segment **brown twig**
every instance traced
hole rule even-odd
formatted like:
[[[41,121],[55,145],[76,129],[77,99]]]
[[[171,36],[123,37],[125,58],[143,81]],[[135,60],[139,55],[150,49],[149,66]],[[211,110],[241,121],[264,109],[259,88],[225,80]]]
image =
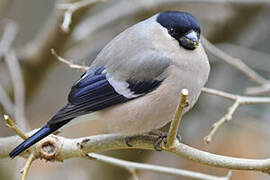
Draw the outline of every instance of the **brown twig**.
[[[56,53],[54,49],[51,49],[51,51],[52,55],[53,55],[61,62],[68,65],[70,68],[78,69],[84,72],[90,67],[75,64],[61,57]]]

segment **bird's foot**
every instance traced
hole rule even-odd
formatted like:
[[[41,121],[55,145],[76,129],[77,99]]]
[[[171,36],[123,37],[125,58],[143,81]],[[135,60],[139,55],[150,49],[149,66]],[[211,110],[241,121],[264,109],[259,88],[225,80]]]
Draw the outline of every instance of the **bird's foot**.
[[[162,151],[162,148],[160,146],[162,142],[165,144],[167,143],[167,139],[166,139],[168,134],[167,132],[163,132],[159,130],[153,130],[155,131],[151,131],[151,133],[158,136],[158,137],[154,143],[154,149],[157,151]],[[181,137],[178,133],[176,138],[180,141],[183,139]]]

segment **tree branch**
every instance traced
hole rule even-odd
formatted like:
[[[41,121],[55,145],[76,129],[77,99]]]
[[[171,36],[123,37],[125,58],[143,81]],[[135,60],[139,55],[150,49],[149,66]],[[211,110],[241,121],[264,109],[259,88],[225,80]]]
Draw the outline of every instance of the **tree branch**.
[[[260,85],[261,86],[251,87],[246,89],[245,92],[246,94],[251,95],[255,95],[265,93],[270,91],[270,81],[266,79],[261,76],[256,72],[244,63],[241,59],[237,58],[235,58],[231,56],[215,46],[202,36],[201,38],[204,46],[208,51],[217,57],[236,68],[237,69],[242,72],[253,81]]]
[[[180,99],[180,101],[178,105],[173,119],[171,123],[167,138],[167,143],[165,145],[166,148],[172,148],[174,146],[174,142],[175,142],[177,138],[178,128],[180,124],[184,110],[184,108],[188,106],[187,101],[187,97],[189,93],[187,89],[183,89],[181,92]]]
[[[70,68],[78,69],[84,72],[90,67],[88,67],[84,66],[75,64],[70,62],[70,61],[67,60],[61,57],[56,53],[54,49],[51,49],[51,54],[53,55],[61,62],[68,65]]]
[[[146,170],[159,173],[165,174],[190,178],[201,180],[206,180],[204,179],[211,180],[226,180],[230,179],[231,175],[230,171],[227,176],[223,177],[219,177],[200,173],[196,172],[179,169],[167,167],[160,166],[148,164],[145,164],[127,161],[114,158],[94,153],[89,153],[88,156],[98,161],[120,167],[125,167],[129,169],[142,170]]]
[[[0,60],[5,56],[10,49],[13,42],[17,34],[18,30],[17,24],[15,22],[8,20],[8,21],[5,26],[4,29],[2,36],[0,40]],[[0,102],[7,113],[13,116],[15,114],[14,111],[13,103],[12,102],[5,90],[0,83]]]
[[[10,114],[12,117],[14,114],[14,109],[13,104],[11,100],[5,90],[0,83],[0,103],[3,107],[6,113]]]
[[[4,118],[6,122],[6,126],[13,130],[13,131],[23,139],[25,140],[29,137],[25,135],[17,126],[11,119],[8,115],[4,115]]]
[[[27,130],[25,129],[30,129],[28,124],[26,120],[25,113],[25,90],[23,77],[20,65],[14,51],[11,50],[7,52],[5,56],[5,60],[9,70],[11,78],[14,91],[14,115],[16,122],[22,129]]]
[[[204,136],[204,140],[207,144],[211,143],[213,137],[216,132],[221,125],[227,121],[231,120],[233,115],[238,107],[241,105],[246,104],[270,103],[270,97],[254,97],[242,96],[236,95],[222,91],[217,90],[208,88],[204,88],[203,87],[202,92],[207,93],[213,95],[219,96],[235,101],[235,103],[230,107],[228,111],[220,120],[213,124],[210,132],[205,138]],[[183,110],[181,106],[178,106],[177,109],[174,119],[172,122],[173,125],[169,127],[171,128],[168,134],[167,142],[166,146],[163,147],[168,148],[172,146],[176,136],[178,127],[180,123],[182,115],[182,110]],[[52,54],[56,56],[58,60],[64,63],[69,65],[69,67],[77,69],[84,70],[84,71],[89,68],[88,67],[75,64],[57,55],[55,51],[53,50],[52,49]],[[186,103],[185,102],[187,94],[182,92],[180,105],[181,103],[183,107],[184,106]],[[219,51],[222,51],[211,45],[209,46],[212,46]],[[204,41],[208,41],[205,38]],[[229,57],[230,61],[232,57]],[[226,57],[230,55],[225,55]],[[182,103],[182,99],[184,100]]]
[[[51,135],[32,147],[30,151],[26,151],[22,156],[29,156],[24,169],[25,177],[32,162],[35,158],[33,157],[41,157],[47,160],[55,160],[62,161],[69,158],[78,157],[86,157],[85,153],[94,152],[101,152],[116,149],[128,149],[125,142],[126,136],[112,134],[107,135],[103,135],[72,139]],[[249,170],[253,170],[265,172],[269,172],[270,166],[270,159],[255,160],[251,159],[236,158],[217,155],[202,151],[199,150],[186,145],[175,140],[175,133],[180,122],[182,113],[180,112],[180,117],[176,123],[172,123],[171,128],[175,129],[168,134],[173,134],[167,138],[173,137],[169,141],[175,144],[170,148],[164,148],[164,150],[197,162],[206,164],[211,166],[222,167],[233,169]],[[235,101],[234,107],[228,112],[227,119],[231,118],[232,115],[240,104],[263,103],[269,103],[269,98],[251,97],[247,97],[230,94],[230,93],[210,91],[210,94],[217,94]],[[139,136],[131,137],[131,141],[134,146],[130,148],[153,150],[153,144],[156,140],[156,136],[145,135]],[[239,69],[244,68],[243,72],[247,75],[254,81],[260,84],[270,83],[251,69],[240,60],[235,64],[233,64],[236,59],[229,57],[229,62]],[[0,157],[7,157],[10,150],[14,148],[14,145],[19,143],[21,140],[16,137],[9,137],[5,138],[0,138]],[[69,28],[71,21],[72,12],[67,16],[67,20],[63,22],[62,26]],[[80,66],[74,66],[70,63],[56,54],[55,52],[51,52],[59,59],[73,68],[77,68]],[[128,167],[127,169],[131,171],[134,176],[135,167]],[[126,161],[118,160],[118,163],[127,163]],[[142,169],[148,167],[152,165],[147,165],[145,166],[141,166]],[[138,165],[129,162],[129,166]],[[57,40],[53,40],[53,44],[57,44]],[[46,47],[41,50],[49,49]],[[48,48],[54,47],[52,45]],[[94,154],[87,154],[90,156]],[[43,59],[44,57],[38,56]],[[31,135],[34,132],[30,132]],[[99,161],[101,159],[99,155]],[[182,111],[180,110],[176,112]]]
[[[72,19],[72,23],[70,26],[70,30],[68,33],[64,33],[58,26],[61,25],[64,14],[64,12],[60,12],[56,10],[56,6],[59,1],[55,1],[55,8],[42,29],[43,30],[38,33],[36,38],[25,45],[25,47],[17,51],[18,58],[23,65],[25,82],[26,91],[27,95],[26,96],[28,100],[32,96],[36,89],[41,83],[44,76],[42,75],[50,68],[54,61],[50,53],[50,49],[54,48],[57,52],[62,53],[64,47],[73,31],[74,27],[79,23],[90,6],[86,6],[85,8],[81,8],[80,10],[73,14]],[[64,2],[68,3],[72,2],[72,0],[65,0]]]
[[[235,103],[230,107],[228,111],[220,120],[213,124],[210,132],[204,139],[206,143],[211,143],[212,139],[214,135],[218,129],[223,123],[232,119],[232,117],[236,110],[240,105],[247,104],[255,104],[270,103],[270,97],[252,97],[236,95],[229,93],[213,89],[208,88],[204,88],[203,87],[202,92],[213,95],[219,96],[235,101]]]
[[[169,4],[182,3],[216,3],[221,4],[225,3],[252,4],[269,4],[270,1],[266,0],[210,0],[165,0],[167,1],[161,0],[150,1],[140,0],[135,1],[120,1],[102,11],[98,12],[93,16],[87,19],[78,26],[74,34],[74,40],[79,41],[90,36],[92,33],[110,24],[111,22],[115,22],[124,17],[130,16],[135,14],[139,14],[143,10],[149,10],[156,9],[159,7],[163,7]],[[113,13],[117,11],[119,13]]]
[[[202,35],[201,39],[204,46],[209,52],[227,63],[231,65],[237,69],[242,72],[247,76],[253,81],[261,85],[268,84],[269,84],[269,81],[264,78],[244,63],[241,59],[232,57],[220,49],[216,47],[205,38]]]
[[[24,167],[21,172],[22,173],[22,177],[21,180],[26,180],[27,175],[31,166],[32,162],[35,160],[34,153],[31,153],[27,160],[27,161]]]
[[[91,5],[95,3],[105,1],[103,0],[82,0],[77,2],[71,3],[65,3],[59,4],[57,5],[57,9],[65,10],[63,24],[62,22],[61,28],[63,32],[69,32],[70,28],[70,26],[72,19],[72,14],[78,10],[84,7],[90,6]]]
[[[87,153],[98,152],[102,152],[110,150],[123,149],[133,149],[154,150],[153,144],[156,140],[157,136],[147,135],[143,135],[130,137],[132,145],[132,147],[128,147],[125,142],[126,136],[115,134],[108,134],[104,135],[99,135],[80,138],[74,138],[74,139],[51,135],[43,140],[32,147],[35,151],[35,157],[39,157],[48,160],[53,160],[62,161],[66,159],[80,157],[85,157]],[[270,168],[270,159],[251,159],[237,158],[213,154],[208,152],[202,151],[192,147],[176,141],[174,148],[171,148],[165,151],[176,154],[178,156],[183,157],[190,160],[211,166],[216,167],[232,169],[254,171],[259,171],[268,173]],[[17,136],[11,136],[13,137],[0,138],[0,158],[8,157],[8,153],[15,147],[15,145],[20,143],[21,141]],[[52,159],[46,159],[47,157],[43,154],[48,154],[48,150],[50,157],[55,157]],[[28,152],[24,152],[21,156],[27,156]],[[32,134],[37,130],[31,131],[28,135]]]
[[[15,131],[16,134],[20,136],[23,140],[26,140],[28,137],[25,133],[21,131],[8,115],[4,115],[4,118],[7,124],[6,125],[6,126]],[[24,167],[21,171],[22,175],[21,180],[26,180],[27,174],[33,161],[35,160],[35,157],[33,152],[30,152],[30,154]]]
[[[251,95],[257,95],[270,92],[270,84],[268,83],[269,84],[264,84],[260,86],[256,86],[247,88],[245,91],[246,94]]]
[[[92,158],[104,162],[124,168],[128,170],[131,174],[134,180],[138,180],[136,173],[137,169],[145,170],[149,170],[172,175],[179,175],[184,177],[188,177],[198,179],[221,180],[221,179],[226,180],[230,178],[231,174],[230,172],[226,177],[218,177],[200,173],[189,171],[171,168],[162,167],[162,166],[149,165],[138,163],[130,162],[113,158],[108,157],[92,153],[85,153],[84,146],[91,139],[83,139],[80,143],[76,143],[76,147],[80,150],[79,157],[83,157]],[[53,160],[63,161],[63,159],[59,159],[63,152],[60,146],[62,146],[59,140],[56,136],[51,135],[41,141],[39,145],[38,144],[36,148],[29,151],[25,152],[25,154],[30,154],[24,167],[22,171],[23,175],[22,176],[22,180],[25,180],[28,172],[32,163],[36,157],[40,157],[45,159],[49,161],[55,161]],[[9,117],[5,114],[5,118],[9,127],[15,131],[19,136],[25,140],[29,137],[23,133]],[[180,106],[186,104],[185,98],[182,98]],[[184,91],[183,95],[184,97],[186,93]],[[180,112],[181,114],[181,109]]]
[[[18,28],[16,23],[10,20],[9,19],[6,25],[5,24],[4,30],[2,36],[0,40],[0,60],[1,60],[3,56],[7,53],[11,46],[13,42],[14,41],[18,31]]]

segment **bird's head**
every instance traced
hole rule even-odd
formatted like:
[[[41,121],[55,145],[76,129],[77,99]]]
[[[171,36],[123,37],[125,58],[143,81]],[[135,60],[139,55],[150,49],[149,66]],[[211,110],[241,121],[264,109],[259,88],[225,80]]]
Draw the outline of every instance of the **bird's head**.
[[[194,50],[199,44],[200,34],[201,30],[200,29],[200,25],[196,18],[194,17],[190,14],[185,12],[171,11],[167,11],[159,14],[158,15],[156,20],[159,24],[167,29],[169,34],[175,39],[176,39],[183,48],[190,50]]]

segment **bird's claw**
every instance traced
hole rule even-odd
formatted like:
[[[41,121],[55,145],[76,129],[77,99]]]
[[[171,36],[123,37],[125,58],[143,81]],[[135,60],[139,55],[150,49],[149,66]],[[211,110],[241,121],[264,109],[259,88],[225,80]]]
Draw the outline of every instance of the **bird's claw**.
[[[132,145],[128,143],[131,141],[131,137],[125,137],[125,142],[128,147],[132,147]]]
[[[166,145],[166,137],[168,136],[159,136],[154,143],[154,147],[155,151],[162,151],[162,148],[160,146],[163,141]]]
[[[152,133],[158,136],[158,137],[154,143],[154,149],[157,151],[162,151],[162,148],[160,146],[162,142],[165,144],[167,143],[167,137],[168,133],[167,132],[157,131],[152,131]],[[183,140],[182,139],[180,135],[178,133],[176,137],[178,140],[179,141]]]

